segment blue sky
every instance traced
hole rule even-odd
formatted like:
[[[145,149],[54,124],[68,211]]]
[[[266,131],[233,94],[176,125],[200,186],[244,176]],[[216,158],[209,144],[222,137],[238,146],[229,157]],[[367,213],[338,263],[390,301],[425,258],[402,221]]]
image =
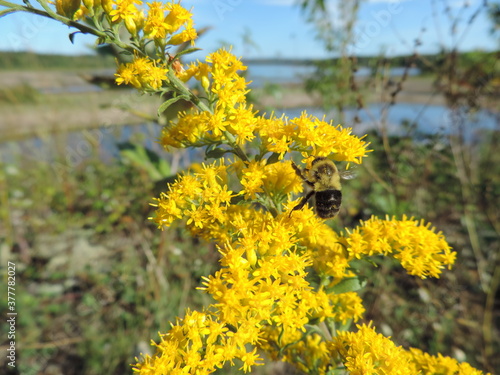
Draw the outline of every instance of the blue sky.
[[[362,4],[356,29],[357,41],[349,50],[358,55],[371,55],[381,53],[388,55],[411,54],[414,50],[414,41],[418,36],[423,44],[417,49],[421,53],[432,53],[437,51],[440,45],[450,46],[457,45],[460,50],[482,49],[491,50],[499,46],[489,33],[491,25],[484,11],[480,13],[471,26],[467,25],[470,15],[481,6],[484,0],[365,0]],[[224,43],[233,45],[233,52],[239,56],[250,57],[318,58],[327,57],[320,42],[315,40],[314,28],[305,21],[295,0],[184,0],[183,5],[193,8],[196,27],[212,27],[196,44],[205,51],[199,54],[199,58],[216,49]],[[0,51],[30,51],[42,53],[80,54],[89,52],[94,42],[93,36],[76,35],[75,45],[70,43],[68,35],[71,31],[65,26],[44,18],[25,14],[11,14],[0,18]],[[337,5],[341,0],[329,0],[329,6],[334,24],[339,25],[342,21]],[[452,37],[450,33],[451,22],[443,4],[448,4],[452,14],[459,18],[456,36]],[[258,48],[245,47],[242,42],[245,32],[249,35]],[[470,5],[464,10],[465,3]]]

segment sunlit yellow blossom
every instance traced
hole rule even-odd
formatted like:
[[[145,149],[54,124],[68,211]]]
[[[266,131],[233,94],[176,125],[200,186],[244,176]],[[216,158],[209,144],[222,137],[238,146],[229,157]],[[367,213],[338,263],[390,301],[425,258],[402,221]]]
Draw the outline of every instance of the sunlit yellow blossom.
[[[248,352],[242,349],[247,342],[242,342],[241,337],[248,338],[246,326],[241,324],[234,325],[235,333],[229,331],[225,324],[210,314],[187,310],[184,319],[178,319],[176,324],[172,326],[169,332],[161,335],[161,340],[156,346],[156,353],[152,356],[147,355],[138,363],[133,366],[136,373],[147,375],[154,374],[209,374],[222,366],[224,362],[239,359],[243,362],[243,369],[248,372],[252,366],[260,364],[260,359],[254,350]]]
[[[337,336],[328,345],[331,354],[335,356],[338,355],[351,375],[377,374],[384,374],[413,375],[417,373],[413,365],[409,360],[403,348],[394,344],[389,338],[375,332],[374,328],[368,325],[357,325],[358,331],[354,333],[342,331],[337,332]]]
[[[450,268],[456,257],[456,253],[452,251],[441,232],[435,233],[434,228],[430,228],[430,224],[425,224],[423,220],[418,221],[404,217],[400,220],[387,218],[384,220],[373,217],[359,226],[347,235],[343,240],[350,254],[357,258],[379,254],[389,255],[398,260],[408,273],[422,278],[431,277],[438,277],[445,267]]]
[[[192,146],[196,144],[210,143],[214,138],[208,132],[208,121],[210,116],[207,112],[196,113],[189,113],[191,114],[181,113],[180,112],[178,122],[163,129],[160,141],[165,148],[173,147],[178,148]]]
[[[216,305],[223,320],[233,324],[251,317],[261,324],[266,321],[271,321],[285,329],[300,329],[308,322],[309,304],[300,302],[307,302],[302,293],[309,293],[311,288],[305,278],[306,274],[305,269],[310,263],[307,257],[297,255],[293,253],[285,254],[276,253],[272,256],[261,257],[254,267],[243,258],[243,251],[237,247],[228,245],[222,252],[223,256],[221,263],[224,267],[213,276],[206,278],[205,288],[217,301]]]
[[[304,112],[300,117],[288,120],[293,124],[295,128],[293,139],[296,143],[298,148],[305,151],[307,150],[310,155],[326,157],[331,154],[333,159],[337,161],[345,161],[360,164],[368,151],[367,148],[368,144],[360,138],[351,134],[352,129],[348,128],[343,128],[339,125],[335,126],[319,119]]]
[[[183,25],[188,25],[188,27],[192,27],[192,16],[191,12],[184,8],[179,4],[172,1],[166,4],[166,8],[169,12],[164,21],[169,25],[169,33],[174,33],[178,31]]]
[[[255,114],[251,108],[239,107],[232,111],[228,112],[226,118],[228,128],[227,128],[230,133],[236,136],[236,140],[237,144],[241,145],[254,139],[255,137],[254,131],[256,126]]]
[[[266,177],[264,169],[264,162],[250,162],[242,171],[242,177],[240,181],[244,188],[242,192],[245,196],[246,199],[252,199],[256,197],[256,193],[260,193],[263,192],[262,185],[263,187],[263,182]]]
[[[278,118],[272,115],[268,118],[264,118],[262,117],[258,119],[258,125],[257,125],[262,142],[262,146],[268,151],[280,154],[278,159],[282,160],[285,154],[290,151],[290,147],[293,141],[292,138],[294,134],[294,129],[292,125],[287,124],[286,117]]]
[[[252,366],[258,365],[262,365],[264,363],[260,363],[256,362],[261,358],[256,354],[257,348],[255,348],[250,352],[243,352],[239,357],[243,363],[243,365],[240,369],[240,370],[244,370],[245,373],[251,371]]]
[[[218,95],[218,99],[216,109],[222,111],[233,110],[238,104],[243,105],[245,103],[248,90],[246,89],[247,83],[243,77],[235,76],[234,80],[228,80],[224,76],[224,83],[214,79],[214,83],[212,86],[212,92]]]
[[[228,51],[224,49],[221,49],[209,55],[206,59],[207,63],[211,64],[211,71],[214,82],[214,92],[216,93],[220,90],[222,86],[234,80],[240,78],[237,73],[238,71],[242,71],[247,69],[240,60],[233,55]]]
[[[129,84],[138,89],[145,90],[157,90],[162,87],[164,81],[168,80],[166,74],[168,70],[166,67],[159,66],[153,61],[148,58],[135,58],[133,62],[125,64],[121,64],[116,74],[115,73],[117,85],[125,84]]]
[[[178,44],[196,39],[197,35],[196,31],[192,26],[192,14],[180,5],[172,2],[165,4],[156,1],[148,4],[149,8],[148,14],[144,24],[144,33],[147,38],[154,39],[156,43],[163,44],[178,45]],[[185,26],[184,31],[178,32],[182,26]],[[169,37],[167,41],[164,40]]]
[[[136,18],[136,14],[140,12],[136,5],[142,5],[142,1],[138,0],[113,0],[115,8],[110,11],[109,14],[112,22],[117,23],[123,21],[128,30],[132,35],[136,34],[137,28],[135,22]]]
[[[245,194],[245,199],[250,199],[255,198],[255,193],[262,193],[266,187],[268,193],[272,196],[278,195],[283,196],[290,193],[301,193],[303,188],[302,182],[296,178],[295,172],[291,166],[291,162],[280,162],[266,165],[265,161],[259,162],[250,162],[246,167],[241,163],[234,164],[237,170],[241,171],[241,176],[240,181],[244,188],[241,192]]]
[[[484,373],[474,368],[467,363],[459,363],[456,359],[439,354],[435,356],[425,353],[419,349],[411,348],[407,353],[409,360],[415,365],[416,371],[419,371],[423,375],[431,375],[435,374],[446,375],[481,375]],[[488,372],[487,375],[491,375]]]
[[[184,217],[187,218],[187,224],[194,230],[204,229],[212,224],[219,225],[225,218],[225,212],[232,196],[232,192],[228,190],[224,176],[225,167],[221,164],[218,165],[214,164],[207,166],[203,166],[200,172],[195,173],[195,175],[186,175],[177,180],[174,184],[170,185],[168,194],[162,193],[155,204],[157,208],[155,216],[153,219],[157,224],[161,228],[169,226],[175,221]]]
[[[346,324],[350,320],[355,322],[362,318],[365,310],[362,304],[362,300],[358,294],[354,292],[346,292],[348,293],[334,294],[330,294],[330,301],[333,307],[333,319],[342,323],[342,324]]]
[[[168,24],[165,20],[166,5],[159,1],[155,1],[148,4],[149,8],[145,21],[144,26],[144,33],[146,37],[153,39],[153,38],[164,39],[170,30],[170,26]]]
[[[265,168],[266,178],[264,181],[264,185],[270,193],[272,195],[284,195],[292,193],[301,193],[303,190],[303,182],[296,178],[296,174],[291,165],[290,161],[285,162],[280,162],[266,165]]]
[[[167,44],[172,45],[178,45],[189,41],[194,42],[194,41],[197,37],[197,33],[195,28],[189,27],[191,28],[187,28],[181,32],[174,35],[168,40]]]
[[[367,148],[368,144],[363,139],[351,134],[351,128],[343,128],[339,125],[335,126],[331,124],[308,115],[304,112],[300,117],[291,119],[285,117],[279,118],[272,116],[268,119],[259,119],[258,126],[263,145],[268,151],[279,153],[281,160],[285,153],[293,150],[302,151],[306,158],[311,155],[318,156],[327,156],[332,155],[333,160],[352,162],[359,164],[368,151]]]

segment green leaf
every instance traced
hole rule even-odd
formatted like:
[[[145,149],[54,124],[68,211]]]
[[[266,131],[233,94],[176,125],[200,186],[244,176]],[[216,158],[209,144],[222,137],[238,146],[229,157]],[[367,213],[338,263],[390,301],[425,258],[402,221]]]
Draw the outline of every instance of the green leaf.
[[[183,55],[184,55],[195,52],[201,50],[200,48],[189,48],[184,50],[183,50],[177,53],[176,53],[175,57],[177,58]]]
[[[170,106],[180,100],[185,99],[183,100],[188,100],[188,98],[183,95],[179,95],[168,100],[161,104],[158,110],[158,116],[159,116]]]
[[[206,151],[205,156],[207,159],[210,158],[216,159],[220,158],[226,153],[230,152],[230,151],[225,149],[216,147]]]
[[[118,146],[122,159],[127,160],[137,166],[145,170],[153,181],[158,181],[170,175],[170,166],[166,160],[160,158],[158,154],[140,145],[133,144],[129,142],[119,143]]]
[[[75,35],[82,32],[79,31],[77,31],[69,34],[69,38],[72,44],[74,44]]]
[[[362,288],[366,285],[366,279],[359,277],[355,277],[351,278],[347,278],[341,281],[334,286],[330,288],[326,288],[327,293],[331,293],[338,294],[356,291]]]
[[[273,152],[273,154],[267,159],[266,164],[268,165],[273,164],[277,162],[278,162],[280,154],[278,153]]]

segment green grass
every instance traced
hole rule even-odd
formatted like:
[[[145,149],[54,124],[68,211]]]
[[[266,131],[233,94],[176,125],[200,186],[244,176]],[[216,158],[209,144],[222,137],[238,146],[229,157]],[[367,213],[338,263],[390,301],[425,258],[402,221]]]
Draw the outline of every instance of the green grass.
[[[26,83],[15,86],[0,88],[0,103],[4,103],[8,105],[15,104],[33,104],[39,101],[41,96],[39,92],[30,85]]]
[[[0,211],[0,220],[13,225],[2,230],[0,246],[8,248],[17,266],[17,300],[20,317],[18,328],[20,374],[36,374],[51,363],[75,374],[128,374],[135,355],[169,328],[169,324],[188,307],[200,309],[210,303],[209,297],[196,289],[201,283],[201,278],[217,270],[218,255],[214,245],[202,242],[187,235],[180,226],[161,232],[146,219],[152,214],[151,197],[157,195],[155,183],[146,167],[123,155],[106,163],[101,162],[96,148],[84,162],[71,168],[55,169],[53,164],[17,152],[14,161],[1,167],[0,183],[5,189]],[[373,259],[378,267],[365,263],[357,265],[369,282],[363,293],[367,320],[373,320],[380,331],[393,337],[398,344],[417,347],[430,352],[461,357],[475,366],[492,371],[500,369],[500,364],[495,356],[485,356],[485,343],[483,335],[486,293],[480,287],[480,275],[491,277],[495,265],[492,261],[479,269],[463,221],[463,210],[473,204],[483,257],[491,260],[498,251],[499,240],[494,224],[499,219],[495,210],[500,182],[500,156],[494,152],[500,145],[499,133],[492,133],[475,151],[474,166],[479,177],[474,186],[476,201],[463,202],[460,182],[456,176],[453,156],[443,139],[431,139],[417,144],[412,137],[390,137],[392,163],[375,134],[368,135],[374,151],[358,171],[358,177],[344,184],[344,211],[333,223],[336,227],[352,226],[374,214],[379,216],[407,214],[430,221],[441,230],[458,253],[457,265],[437,280],[422,280],[409,276],[393,262],[378,258]],[[52,152],[57,162],[64,163],[64,155],[53,150],[65,150],[64,136],[58,145],[46,139],[39,152]],[[500,351],[499,335],[493,335],[492,353]],[[255,370],[260,374],[273,373],[269,366]],[[172,156],[159,155],[170,163]],[[499,319],[498,310],[492,310],[494,318]]]

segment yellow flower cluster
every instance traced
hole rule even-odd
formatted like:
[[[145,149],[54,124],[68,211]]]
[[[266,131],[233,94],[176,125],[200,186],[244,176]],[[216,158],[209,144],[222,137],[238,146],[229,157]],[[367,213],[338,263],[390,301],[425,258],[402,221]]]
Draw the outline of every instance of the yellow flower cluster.
[[[203,229],[205,227],[211,227],[215,223],[217,224],[225,219],[224,213],[228,207],[232,194],[227,188],[225,177],[227,170],[222,164],[218,165],[215,164],[208,166],[204,165],[199,172],[192,175],[187,175],[180,178],[174,184],[170,185],[168,194],[162,193],[156,205],[158,207],[156,216],[153,220],[161,227],[168,226],[176,219],[187,218],[187,224],[195,228]]]
[[[467,363],[460,363],[455,359],[439,354],[437,356],[433,356],[415,348],[410,348],[407,354],[415,367],[415,373],[419,373],[423,375],[431,375],[435,374],[444,375],[482,375],[482,372],[474,368]],[[487,375],[491,375],[488,372]]]
[[[303,112],[300,117],[291,119],[284,117],[280,119],[273,117],[259,127],[260,135],[266,149],[279,154],[281,160],[286,153],[293,151],[301,151],[306,158],[312,155],[319,157],[325,157],[333,154],[333,159],[339,161],[345,161],[360,164],[367,151],[368,144],[358,137],[351,134],[352,129],[348,128],[342,128],[339,124],[335,127],[330,123],[318,119]]]
[[[418,373],[414,371],[413,367],[403,348],[394,344],[390,339],[380,334],[376,333],[374,328],[369,325],[357,325],[358,331],[354,332],[341,331],[337,332],[337,336],[327,345],[329,350],[332,355],[338,355],[350,375],[378,374],[383,374],[414,375]]]
[[[309,154],[329,156],[336,160],[360,163],[368,145],[349,131],[303,114],[298,119],[256,117],[245,105],[245,81],[236,74],[242,64],[225,50],[211,54],[206,63],[193,64],[179,76],[184,82],[192,77],[199,81],[210,101],[214,102],[213,111],[201,110],[182,114],[177,122],[166,128],[162,136],[164,147],[188,147],[208,145],[224,145],[240,158],[220,158],[220,162],[199,168],[179,178],[157,201],[157,211],[153,220],[163,229],[183,219],[193,235],[218,242],[221,247],[221,269],[204,280],[202,289],[211,294],[216,302],[213,306],[215,319],[248,340],[242,342],[263,349],[273,357],[297,364],[303,371],[324,374],[330,366],[336,365],[326,347],[326,341],[305,328],[313,322],[329,321],[344,324],[361,319],[364,311],[360,297],[354,292],[336,294],[331,292],[343,279],[356,277],[349,265],[352,260],[377,254],[394,256],[412,275],[438,277],[442,268],[452,264],[455,256],[440,233],[436,234],[427,224],[409,219],[371,219],[345,235],[340,235],[330,228],[307,207],[291,213],[296,204],[291,195],[302,192],[302,182],[288,160],[282,160],[288,152],[299,151],[310,162]],[[389,370],[409,361],[391,341],[366,329],[364,334],[377,345],[382,344],[381,350],[370,354],[373,358],[366,363],[358,358],[348,366],[362,365],[362,369],[375,368],[383,357]],[[237,146],[252,150],[254,138],[260,140],[258,155],[274,152],[274,163],[259,157],[244,159]],[[320,278],[320,282],[310,280],[312,274]],[[349,350],[348,342],[343,341],[344,350]],[[351,341],[358,336],[345,336]]]
[[[149,9],[144,21],[144,34],[146,38],[154,40],[156,44],[163,45],[178,45],[185,42],[192,41],[197,38],[197,33],[193,26],[192,14],[180,5],[173,2],[165,3],[157,1],[148,3]],[[177,33],[181,28],[185,28],[181,32]]]
[[[157,46],[163,48],[168,45],[177,45],[187,42],[193,42],[197,37],[197,32],[193,26],[192,13],[173,1],[166,3],[156,1],[148,3],[146,14],[143,8],[144,2],[139,0],[55,0],[57,14],[76,20],[88,16],[97,19],[103,14],[111,25],[123,24],[133,39],[153,40]]]
[[[242,363],[241,369],[248,373],[252,366],[263,364],[256,361],[260,359],[255,349],[248,351],[244,348],[247,343],[255,343],[258,339],[258,329],[248,330],[237,321],[233,327],[233,331],[229,331],[226,324],[219,321],[210,312],[199,312],[187,310],[185,317],[178,320],[168,333],[161,335],[161,342],[156,345],[157,349],[156,354],[152,356],[146,355],[141,362],[134,365],[134,372],[144,375],[168,374],[172,375],[190,374],[203,375],[212,373],[217,369],[222,367],[224,363],[239,359]]]
[[[129,84],[137,89],[147,91],[155,91],[159,90],[167,79],[166,74],[168,70],[166,67],[161,65],[161,62],[155,62],[148,58],[143,58],[135,57],[132,63],[121,64],[118,69],[116,75],[115,73],[117,85],[125,84]]]
[[[248,248],[238,242],[233,246],[228,244],[222,251],[221,269],[212,276],[205,278],[204,289],[214,297],[220,320],[226,322],[231,326],[245,322],[244,328],[254,327],[258,329],[259,339],[256,343],[259,348],[263,349],[273,357],[296,363],[296,354],[300,353],[311,360],[316,357],[308,357],[314,348],[306,344],[311,338],[305,327],[313,320],[322,321],[329,318],[335,321],[344,322],[351,319],[358,320],[364,311],[359,296],[353,292],[330,296],[321,289],[315,291],[307,280],[307,269],[311,264],[309,257],[292,251],[274,253],[258,254],[254,262],[246,256]],[[315,354],[327,361],[328,357],[324,351]],[[260,250],[259,244],[253,244],[254,251]],[[321,348],[322,343],[316,341]]]
[[[235,142],[241,146],[259,137],[260,150],[261,154],[268,152],[279,154],[279,161],[289,152],[300,151],[306,159],[309,155],[322,156],[332,155],[333,160],[360,163],[367,152],[367,144],[363,139],[351,134],[351,129],[336,126],[303,113],[300,117],[290,119],[285,116],[278,118],[272,114],[269,118],[256,115],[251,106],[246,105],[247,84],[244,78],[238,75],[238,71],[246,69],[240,60],[226,50],[222,49],[208,56],[205,63],[193,64],[179,76],[184,82],[193,77],[199,81],[210,99],[216,102],[213,112],[199,110],[188,114],[182,114],[178,122],[166,128],[162,134],[161,143],[167,148],[201,146],[217,142],[227,143],[227,134],[234,136]]]
[[[233,164],[243,187],[241,194],[244,194],[245,199],[255,199],[257,193],[262,193],[266,190],[271,196],[284,197],[291,193],[300,193],[303,189],[302,181],[298,179],[290,161],[279,163],[268,164],[264,161],[259,162],[255,161],[246,164],[240,161]]]
[[[417,221],[403,216],[402,220],[391,219],[387,218],[384,220],[373,217],[359,226],[351,232],[347,230],[348,235],[342,240],[351,256],[360,259],[360,258],[377,254],[389,255],[398,260],[408,273],[422,278],[431,277],[438,278],[444,267],[450,268],[456,258],[456,253],[452,251],[441,232],[435,233],[435,229],[430,227],[430,223],[425,224],[423,220]]]
[[[484,373],[465,363],[460,363],[454,359],[440,355],[434,356],[425,353],[418,349],[412,348],[408,351],[394,344],[389,338],[376,333],[370,322],[370,325],[357,325],[358,332],[337,332],[337,337],[327,344],[328,349],[334,355],[340,356],[342,362],[351,375],[374,374],[388,374],[453,375],[480,375]]]
[[[238,75],[237,71],[246,69],[238,59],[227,51],[223,49],[209,55],[206,63],[194,63],[184,72],[180,74],[179,78],[185,81],[192,77],[199,80],[211,101],[217,101],[212,111],[197,111],[187,114],[181,114],[178,122],[164,130],[161,141],[165,147],[183,147],[200,146],[222,141],[226,132],[236,137],[236,143],[242,144],[255,138],[254,132],[256,124],[256,118],[251,106],[247,106],[245,96],[247,91],[245,79]]]
[[[74,20],[89,16],[95,24],[102,23],[104,18],[111,25],[108,29],[109,33],[119,35],[119,26],[124,25],[135,43],[133,63],[121,64],[116,74],[117,85],[130,84],[143,92],[156,92],[160,90],[167,79],[167,66],[170,62],[167,57],[167,47],[181,44],[187,42],[193,42],[197,37],[197,33],[193,25],[192,14],[176,2],[172,1],[165,3],[158,1],[147,3],[147,10],[142,8],[146,5],[140,0],[83,0],[56,0],[56,9],[57,13]],[[146,45],[152,40],[157,48],[157,59],[147,57],[145,52],[140,50],[137,46]],[[107,27],[103,24],[103,28]]]
[[[212,275],[204,278],[201,289],[210,294],[215,302],[202,312],[188,311],[161,338],[152,357],[147,355],[134,366],[134,371],[144,375],[175,374],[210,374],[228,363],[241,363],[240,370],[248,372],[261,362],[256,350],[263,349],[273,358],[292,362],[305,373],[324,374],[345,370],[350,374],[483,374],[470,366],[440,355],[432,356],[415,349],[406,351],[375,331],[370,325],[358,325],[358,332],[334,332],[334,326],[346,326],[361,319],[365,311],[355,285],[358,279],[350,265],[351,261],[374,255],[386,255],[397,259],[410,274],[422,277],[439,277],[443,269],[452,265],[456,256],[441,234],[428,224],[403,216],[402,220],[372,218],[344,234],[336,233],[308,207],[293,211],[299,201],[291,196],[302,192],[302,182],[289,161],[291,152],[302,156],[304,165],[310,166],[313,157],[327,157],[336,161],[360,164],[368,152],[368,143],[345,128],[304,113],[295,118],[259,115],[246,100],[248,82],[239,73],[247,68],[230,51],[222,49],[209,55],[204,62],[191,63],[185,70],[178,58],[169,56],[169,47],[195,41],[197,37],[191,14],[176,1],[145,3],[141,0],[55,0],[56,13],[72,20],[86,18],[91,26],[80,25],[80,30],[91,32],[99,38],[98,42],[114,44],[133,55],[132,61],[119,66],[116,76],[117,84],[129,84],[143,92],[173,94],[160,108],[160,112],[177,100],[182,99],[194,105],[192,111],[182,113],[163,130],[161,142],[165,148],[206,147],[206,156],[221,159],[209,165],[194,165],[189,172],[179,177],[156,201],[156,212],[152,220],[162,229],[182,221],[193,235],[216,242],[221,254],[220,269]],[[194,77],[202,94],[188,89],[187,82]],[[70,23],[48,11],[46,15],[78,27],[78,23]],[[120,35],[123,27],[129,32],[128,41],[124,42]]]

